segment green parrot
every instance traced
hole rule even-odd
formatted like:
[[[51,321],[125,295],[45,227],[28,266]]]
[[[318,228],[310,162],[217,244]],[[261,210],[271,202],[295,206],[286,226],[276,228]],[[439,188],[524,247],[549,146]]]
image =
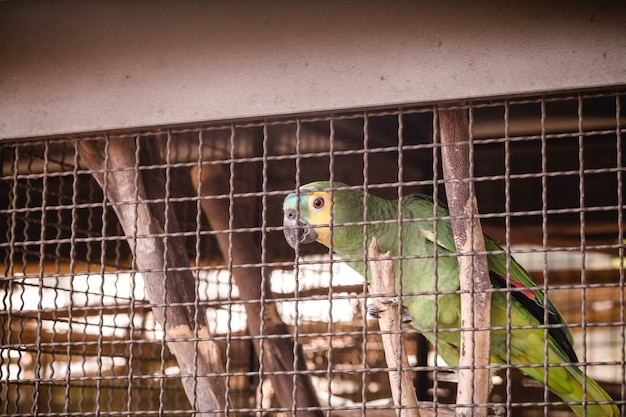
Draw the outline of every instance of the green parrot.
[[[283,205],[285,238],[291,247],[316,241],[330,248],[343,260],[358,273],[363,274],[365,251],[374,236],[378,238],[382,252],[389,251],[392,256],[407,256],[402,261],[402,304],[410,315],[407,320],[431,342],[435,343],[435,329],[460,328],[460,296],[451,292],[460,289],[457,257],[445,255],[456,252],[450,220],[432,221],[434,216],[443,217],[449,216],[445,206],[439,205],[435,214],[433,201],[426,196],[410,195],[398,200],[386,200],[358,189],[349,189],[344,183],[321,181],[307,184],[285,198]],[[507,364],[507,322],[510,327],[510,360],[512,364],[540,366],[520,368],[523,372],[544,384],[544,363],[568,365],[548,367],[548,387],[565,401],[572,402],[571,407],[578,415],[597,416],[619,416],[618,409],[608,394],[591,378],[586,378],[576,365],[578,359],[572,345],[572,335],[562,316],[553,304],[545,301],[544,296],[525,270],[512,258],[509,266],[510,276],[507,280],[507,256],[496,242],[485,235],[486,250],[501,252],[488,255],[489,274],[493,288],[510,288],[510,309],[507,313],[507,295],[503,292],[493,292],[491,306],[491,325],[502,330],[493,330],[491,337],[491,361],[495,364]],[[436,338],[438,354],[452,367],[459,364],[460,332],[439,331]],[[544,320],[546,309],[549,323],[547,349],[545,353]],[[399,203],[402,215],[401,237],[399,235]],[[438,259],[435,264],[435,244]],[[364,232],[368,239],[364,245]],[[435,291],[447,293],[435,295]]]

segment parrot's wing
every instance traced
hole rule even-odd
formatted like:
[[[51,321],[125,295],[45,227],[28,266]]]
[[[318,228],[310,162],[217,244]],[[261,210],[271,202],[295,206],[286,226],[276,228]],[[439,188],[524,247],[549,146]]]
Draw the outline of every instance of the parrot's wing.
[[[546,303],[545,295],[534,282],[526,270],[511,257],[507,274],[507,256],[499,245],[485,234],[485,244],[487,252],[501,252],[488,255],[488,262],[490,271],[492,286],[499,288],[507,288],[507,276],[508,274],[508,286],[514,288],[520,289],[520,291],[515,291],[511,294],[521,294],[535,305],[531,307],[523,304],[538,320],[540,323],[544,323],[544,312],[547,308],[548,314],[548,324],[565,325],[566,321],[553,303],[548,299]],[[559,335],[556,339],[567,355],[571,359],[576,357],[571,346],[573,343],[573,336],[570,329],[566,326],[553,328],[550,330],[558,330]]]
[[[578,359],[572,345],[571,334],[570,328],[564,327],[552,327],[548,328],[548,333],[550,337],[550,342],[556,350],[562,357],[563,361],[578,362]],[[545,323],[545,306],[534,297],[534,291],[529,290],[525,291],[514,291],[510,292],[511,298],[519,303],[523,309],[533,317],[540,323]],[[506,288],[507,283],[505,278],[490,270],[490,280],[494,288]],[[548,310],[547,318],[550,325],[564,325],[565,323],[560,320],[560,315],[557,310],[552,311]]]
[[[566,322],[555,306],[549,301],[545,303],[545,295],[533,281],[527,271],[511,258],[508,267],[509,274],[507,274],[507,256],[503,249],[492,239],[484,234],[486,250],[493,253],[488,255],[488,261],[491,284],[496,288],[517,288],[521,290],[511,292],[513,298],[540,323],[545,323],[545,310],[548,309],[548,323],[552,325],[563,325],[563,327],[551,327],[549,331],[554,347],[564,355],[564,359],[568,359],[573,362],[579,361],[572,347],[573,343],[573,337],[570,329],[565,326]],[[444,204],[438,204],[437,218],[444,217],[440,220],[421,222],[420,227],[425,237],[432,242],[437,245],[439,253],[455,253],[456,249],[451,223],[448,218],[449,214]],[[433,217],[434,212],[433,200],[427,196],[419,195],[407,196],[407,204],[423,217]],[[435,223],[438,227],[435,235]]]

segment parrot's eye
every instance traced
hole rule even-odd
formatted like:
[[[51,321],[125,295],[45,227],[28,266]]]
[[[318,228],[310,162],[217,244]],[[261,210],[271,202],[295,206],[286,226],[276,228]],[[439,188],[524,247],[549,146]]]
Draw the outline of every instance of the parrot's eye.
[[[320,197],[318,197],[313,200],[312,205],[313,208],[318,210],[323,208],[325,206],[325,202],[324,198]]]

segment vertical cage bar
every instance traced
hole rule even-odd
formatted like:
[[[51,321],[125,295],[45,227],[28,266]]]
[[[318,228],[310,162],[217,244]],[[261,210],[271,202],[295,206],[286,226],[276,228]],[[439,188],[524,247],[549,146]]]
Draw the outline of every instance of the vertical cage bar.
[[[512,302],[511,285],[511,195],[510,191],[511,185],[511,159],[510,130],[510,102],[505,99],[504,106],[504,141],[505,185],[504,189],[505,199],[504,217],[505,223],[505,232],[506,278],[506,313],[507,317],[506,322],[506,365],[512,364],[511,349],[511,330],[512,326],[511,317],[511,300]],[[512,413],[512,379],[511,368],[507,367],[505,371],[505,393],[506,397],[505,401],[506,413]]]
[[[618,268],[619,276],[619,288],[624,288],[626,284],[624,269],[624,202],[622,192],[623,188],[622,137],[621,114],[621,97],[619,93],[615,97],[616,140],[616,155],[617,197],[618,244],[618,258],[619,264]],[[626,341],[626,326],[623,325],[626,321],[626,313],[625,308],[626,300],[624,295],[624,291],[619,291],[619,316],[622,324],[619,328],[620,339],[622,344],[621,355],[621,383],[620,392],[622,402],[626,397],[626,349],[623,348]],[[620,409],[622,416],[626,412],[624,404],[621,404]]]
[[[49,161],[49,141],[44,141],[43,169],[42,186],[40,213],[39,259],[38,286],[37,318],[36,337],[36,349],[34,363],[33,377],[34,379],[33,384],[34,388],[33,399],[32,412],[34,416],[39,415],[42,410],[39,409],[40,398],[42,389],[42,381],[45,370],[42,366],[43,354],[42,342],[43,344],[42,327],[43,315],[41,310],[43,309],[43,286],[45,263],[45,255],[47,211],[47,193]]]
[[[586,259],[587,255],[586,240],[585,205],[584,155],[584,140],[583,117],[583,99],[581,94],[577,94],[578,139],[578,167],[579,215],[580,229],[579,227],[581,262],[580,269],[581,273],[580,277],[581,289],[581,307],[582,355],[582,364],[580,367],[583,373],[583,379],[582,386],[583,390],[582,401],[582,406],[586,408],[587,402],[587,372],[588,368],[587,349],[587,310],[586,306],[587,300],[587,286]]]
[[[328,333],[328,346],[326,374],[327,376],[327,397],[328,409],[325,416],[330,417],[333,404],[332,388],[334,376],[332,368],[333,364],[333,304],[333,293],[334,263],[330,262],[328,265],[330,276],[327,295],[328,301],[328,311],[329,317],[327,329]],[[335,161],[335,121],[332,116],[329,121],[329,169],[330,199],[334,202]],[[334,217],[332,209],[330,213],[329,237],[330,245],[328,249],[329,256],[332,260],[333,253]]]
[[[433,145],[432,149],[433,167],[432,175],[433,179],[433,241],[437,242],[439,238],[439,228],[438,223],[441,219],[437,216],[439,209],[439,186],[440,178],[439,174],[440,164],[439,153],[442,148],[439,113],[437,107],[433,106],[431,109],[432,115],[432,141]],[[438,320],[434,320],[433,336],[434,366],[432,374],[433,385],[432,390],[433,394],[433,412],[437,413],[439,401],[439,371],[437,366],[437,362],[439,354],[438,350],[439,338],[439,325]],[[434,283],[433,287],[436,294],[439,290],[439,249],[438,245],[433,245],[433,277]],[[439,297],[434,297],[434,316],[439,317]]]
[[[72,154],[73,158],[72,169],[72,184],[71,207],[70,241],[69,260],[69,275],[74,276],[76,272],[77,244],[77,229],[78,211],[77,207],[78,201],[79,177],[78,172],[79,168],[78,141],[73,139],[72,144]],[[73,383],[72,378],[72,364],[73,360],[72,343],[74,331],[74,326],[72,325],[74,321],[73,309],[74,289],[74,285],[70,282],[68,293],[69,302],[67,304],[68,324],[69,322],[67,339],[68,343],[66,347],[66,367],[64,396],[63,413],[67,414],[69,412],[71,387]]]
[[[302,148],[302,122],[300,118],[297,118],[295,136],[296,138],[295,183],[296,196],[298,208],[300,205],[300,200],[301,196],[299,190],[301,183],[301,160],[302,156],[301,152]],[[299,293],[300,287],[300,275],[301,271],[300,266],[300,253],[301,249],[298,241],[295,248],[295,255],[294,276],[295,280],[294,291],[294,319],[296,323],[299,321],[300,311],[300,297]],[[298,329],[297,326],[294,326],[294,344],[293,348],[294,360],[294,366],[295,364]],[[297,394],[295,380],[296,378],[295,373],[292,379],[294,383],[292,394],[292,398],[295,398]]]
[[[130,253],[131,255],[130,268],[132,272],[133,280],[137,277],[139,266],[137,256],[137,245],[138,241],[137,236],[137,224],[133,229],[133,234],[128,243],[131,248]],[[133,169],[133,192],[132,201],[136,203],[133,206],[133,219],[139,219],[139,196],[141,180],[141,173],[138,169]],[[130,140],[134,140],[134,155],[135,167],[137,168],[141,157],[140,153],[141,149],[141,139],[139,135],[134,135]],[[163,347],[163,343],[162,339],[159,343],[159,350],[162,351]],[[128,378],[132,378],[132,366],[130,369],[131,374]],[[156,406],[160,408],[160,392],[159,395],[159,405]],[[153,402],[153,396],[150,396],[151,403]],[[122,228],[122,234],[127,234]],[[151,408],[155,407],[152,403]],[[106,192],[104,188],[102,192]],[[136,401],[140,401],[139,397]]]
[[[259,299],[261,311],[261,327],[265,327],[265,315],[267,300],[272,297],[267,293],[268,285],[267,279],[269,271],[267,267],[267,175],[268,139],[268,126],[264,122],[262,130],[262,155],[261,178],[261,235],[260,272],[261,290]],[[298,339],[297,335],[298,333],[297,320],[294,329],[293,348],[292,352],[293,356],[292,368],[294,371],[292,376],[291,411],[292,415],[296,415],[298,387],[296,373],[298,361]],[[262,341],[265,334],[261,333]],[[261,356],[261,362],[264,357]]]
[[[541,112],[541,117],[540,121],[541,127],[541,191],[542,239],[543,261],[543,291],[545,295],[544,303],[549,303],[548,278],[549,274],[548,265],[548,227],[547,172],[546,113],[546,104],[544,99],[540,100]],[[549,393],[547,385],[543,386],[543,400],[544,404],[543,409],[544,415],[548,415]],[[544,358],[548,358],[549,351],[548,338],[548,329],[544,326]],[[544,361],[544,381],[548,381],[550,371],[547,360]],[[547,308],[544,312],[543,322],[547,324],[548,314]]]
[[[14,320],[13,311],[14,307],[13,302],[15,283],[14,277],[17,268],[15,264],[16,252],[16,243],[18,184],[18,161],[19,155],[18,146],[16,145],[12,148],[11,185],[9,196],[9,209],[10,215],[7,215],[7,241],[9,245],[7,251],[7,255],[8,259],[5,258],[5,274],[7,278],[4,282],[7,288],[2,301],[6,314],[3,325],[6,323],[7,332],[6,336],[9,341],[13,336],[13,330],[11,324]],[[6,382],[0,385],[0,394],[4,393],[9,399],[12,391],[10,384],[11,373],[6,371]],[[5,357],[1,354],[0,363],[4,368],[10,368],[11,364],[11,357],[8,353],[5,366]],[[5,414],[11,414],[11,404],[7,400],[4,405],[0,404],[4,409]],[[17,368],[19,373],[19,356]],[[16,396],[16,403],[19,399],[18,394]],[[17,405],[12,407],[16,411]]]
[[[107,236],[107,229],[106,208],[108,204],[107,191],[109,186],[110,158],[110,141],[111,139],[109,135],[105,135],[104,163],[103,182],[102,188],[103,192],[103,207],[101,219],[101,231],[99,269],[98,273],[100,278],[99,297],[99,305],[103,305],[104,301],[104,289],[106,257],[107,242],[104,237]],[[96,405],[95,410],[97,416],[103,412],[101,403],[103,398],[102,391],[102,375],[102,348],[103,344],[102,331],[98,331],[96,361],[97,365],[96,378]],[[103,324],[103,309],[98,310],[98,318],[97,325],[100,330]]]
[[[168,333],[168,311],[169,307],[167,302],[169,290],[168,285],[169,278],[167,272],[168,266],[167,253],[168,255],[167,238],[165,235],[161,255],[161,275],[164,281],[162,288],[163,293],[159,300],[162,310],[162,337],[160,341],[160,365],[158,383],[159,381],[158,411],[161,416],[165,413],[166,372]],[[140,183],[143,182],[142,173],[140,169],[140,158],[135,158],[135,165],[134,170],[137,179]],[[197,397],[195,389],[193,393],[188,393],[188,399],[193,409],[197,409]],[[166,233],[168,229],[168,205],[166,200],[164,203],[164,224],[163,228]],[[137,141],[137,153],[141,157],[143,142]],[[140,229],[138,224],[134,224],[133,230],[136,235]],[[133,203],[138,207],[140,201],[136,200]],[[138,216],[133,219],[136,223],[140,220]],[[150,145],[146,144],[145,153]],[[147,195],[148,200],[152,197],[149,193]],[[156,300],[151,300],[153,304]]]
[[[397,250],[401,258],[404,252],[403,245],[403,211],[402,198],[404,194],[403,190],[404,176],[404,152],[403,148],[404,140],[404,133],[403,114],[400,108],[398,109],[397,118],[397,129],[396,133],[397,143],[397,177],[398,189],[397,187],[398,209],[398,246]],[[397,373],[407,372],[403,368],[403,355],[405,355],[403,339],[400,331],[402,328],[402,319],[400,318],[397,323],[397,328],[392,330],[398,330],[397,338],[399,347],[397,360]],[[397,299],[400,306],[404,306],[403,295],[403,262],[397,262],[395,278],[395,285],[398,294]],[[399,385],[398,389],[400,398],[403,398],[402,385],[399,381]],[[400,410],[402,414],[405,411]],[[401,315],[401,309],[399,309]]]
[[[231,406],[230,401],[230,377],[228,369],[231,365],[232,345],[232,336],[231,325],[233,317],[232,310],[233,292],[233,288],[235,284],[233,280],[233,239],[234,219],[235,168],[235,163],[236,147],[235,143],[236,135],[235,125],[231,124],[229,130],[229,157],[228,196],[228,230],[227,269],[228,273],[227,314],[228,325],[226,343],[226,373],[226,385],[225,412],[228,413]],[[262,359],[264,354],[264,347],[262,338],[259,343],[259,386],[262,386],[263,381],[261,368],[263,365]],[[265,323],[262,319],[260,326],[260,330],[259,334],[262,335]],[[263,305],[261,305],[261,318],[263,315]],[[261,388],[260,395],[262,401],[263,391]]]
[[[368,231],[368,207],[366,195],[368,191],[369,181],[368,168],[369,170],[369,116],[367,112],[363,112],[363,117],[363,172],[363,189],[364,193],[363,202],[363,217],[364,221],[363,228],[363,268],[362,275],[368,277],[368,242],[369,238]],[[367,356],[368,341],[367,314],[365,303],[363,303],[362,308],[363,325],[362,328],[362,359],[361,363],[363,371],[361,378],[361,395],[362,399],[361,412],[366,414],[367,384],[367,372],[365,371],[368,367]],[[363,294],[367,294],[368,287],[367,284],[367,279],[365,279],[363,285]]]
[[[206,314],[200,306],[200,271],[202,267],[200,259],[202,236],[201,232],[202,228],[202,208],[201,204],[202,176],[202,157],[204,149],[204,130],[199,128],[197,137],[198,141],[196,148],[198,156],[195,162],[197,171],[196,176],[195,203],[196,211],[194,237],[195,238],[194,251],[194,260],[193,264],[194,270],[194,308],[197,315],[202,314]],[[228,365],[227,361],[225,365],[226,379],[226,389],[224,401],[225,409],[228,410],[229,389],[230,389],[228,381],[229,376]],[[196,339],[194,346],[195,355],[193,359],[194,367],[194,371],[198,373],[198,348],[199,344]],[[198,324],[200,318],[196,317],[194,329],[194,337],[198,339],[200,336]],[[198,381],[194,379],[193,389],[196,393],[198,389]],[[226,360],[228,361],[229,357],[226,353]]]

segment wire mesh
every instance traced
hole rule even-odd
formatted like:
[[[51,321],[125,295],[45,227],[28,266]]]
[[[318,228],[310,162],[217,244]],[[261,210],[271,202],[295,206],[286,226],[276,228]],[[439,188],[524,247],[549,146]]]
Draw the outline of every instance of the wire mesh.
[[[125,133],[33,139],[1,143],[0,230],[4,272],[0,285],[2,339],[0,349],[0,415],[214,415],[396,415],[377,320],[368,315],[367,282],[335,256],[333,244],[288,246],[283,235],[283,198],[303,184],[328,179],[392,200],[415,192],[446,202],[436,104],[335,114],[148,130]],[[526,268],[545,296],[559,308],[572,332],[581,370],[599,382],[621,409],[626,392],[624,313],[623,151],[623,91],[617,90],[471,102],[460,106],[471,119],[471,175],[464,180],[473,186],[484,231],[501,245],[510,272],[511,256]],[[455,401],[457,367],[443,362],[419,331],[405,325],[400,332],[423,412],[445,413]],[[520,372],[509,355],[504,364],[492,364],[493,385],[488,406],[495,412],[513,416],[555,416],[570,412],[569,404]],[[511,304],[515,287],[492,288],[491,293],[505,292]],[[448,332],[435,323],[435,339]],[[400,238],[405,222],[394,216]],[[331,218],[331,235],[342,219]],[[548,375],[551,368],[546,363],[537,365]],[[435,249],[437,260],[450,255]],[[211,392],[212,380],[224,385]],[[548,335],[551,324],[538,326]],[[216,393],[209,404],[205,392]],[[514,328],[509,319],[504,331]]]

